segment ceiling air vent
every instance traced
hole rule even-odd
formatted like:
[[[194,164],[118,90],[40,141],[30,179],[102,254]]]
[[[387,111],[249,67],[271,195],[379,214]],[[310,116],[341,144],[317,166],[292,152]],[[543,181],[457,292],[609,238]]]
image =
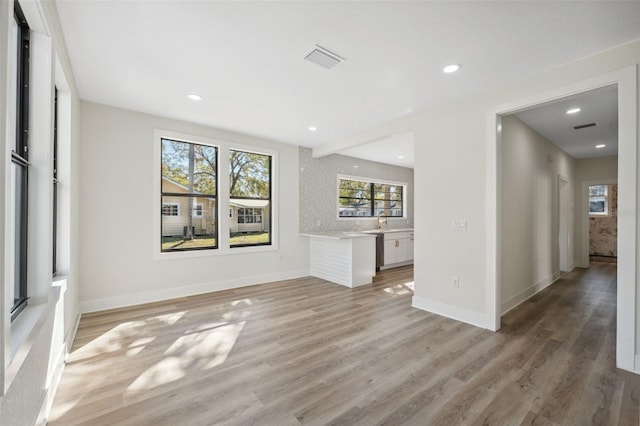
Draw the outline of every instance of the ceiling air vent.
[[[572,127],[576,130],[578,130],[591,127],[597,126],[597,123],[595,122],[591,122],[593,123],[590,123],[579,125]]]
[[[315,64],[320,66],[326,69],[331,69],[340,63],[344,61],[344,59],[336,54],[316,45],[312,51],[306,55],[304,59]]]

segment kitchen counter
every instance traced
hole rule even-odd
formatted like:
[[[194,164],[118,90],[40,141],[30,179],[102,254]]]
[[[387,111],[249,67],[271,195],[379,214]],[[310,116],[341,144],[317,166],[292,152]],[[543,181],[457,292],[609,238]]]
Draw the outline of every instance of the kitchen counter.
[[[373,278],[376,274],[376,236],[369,233],[332,231],[334,232],[316,232],[304,233],[300,234],[310,238],[310,275],[352,288],[372,283]]]

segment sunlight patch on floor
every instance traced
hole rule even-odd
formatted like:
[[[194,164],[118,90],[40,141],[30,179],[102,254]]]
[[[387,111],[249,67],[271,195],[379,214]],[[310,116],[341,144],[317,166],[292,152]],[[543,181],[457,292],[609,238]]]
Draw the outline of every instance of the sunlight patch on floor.
[[[104,353],[113,352],[123,349],[126,347],[131,348],[139,345],[143,345],[147,344],[156,338],[156,336],[144,336],[138,337],[138,335],[143,333],[145,329],[157,322],[168,325],[173,325],[185,315],[187,311],[181,311],[168,314],[151,317],[144,320],[130,321],[119,324],[110,330],[103,333],[98,336],[90,342],[75,350],[72,355],[72,360],[75,361]],[[126,339],[136,339],[130,343],[126,343]]]
[[[385,288],[384,291],[385,293],[396,296],[396,295],[400,295],[413,294],[414,286],[414,282],[412,281],[410,282],[404,283]]]
[[[203,331],[190,333],[179,338],[164,352],[167,357],[150,367],[136,378],[127,388],[127,393],[134,393],[149,390],[181,379],[188,374],[213,368],[224,363],[236,342],[246,322],[239,322],[220,326]]]

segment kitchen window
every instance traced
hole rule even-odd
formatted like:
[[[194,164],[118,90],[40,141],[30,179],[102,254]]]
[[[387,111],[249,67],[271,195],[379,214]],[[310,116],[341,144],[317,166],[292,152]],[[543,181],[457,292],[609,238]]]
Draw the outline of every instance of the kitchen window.
[[[348,177],[338,177],[338,216],[342,218],[375,217],[404,217],[404,196],[406,184],[393,182],[377,181]]]

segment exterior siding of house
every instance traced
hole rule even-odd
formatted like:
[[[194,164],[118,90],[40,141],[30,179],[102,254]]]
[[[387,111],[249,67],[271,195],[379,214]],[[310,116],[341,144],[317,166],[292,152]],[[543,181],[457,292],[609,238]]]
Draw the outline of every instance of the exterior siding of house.
[[[266,208],[262,208],[262,223],[238,223],[238,206],[231,206],[230,228],[231,232],[255,232],[268,231],[270,227],[270,209]]]
[[[188,222],[189,203],[192,198],[167,196],[163,198],[162,204],[178,204],[178,216],[174,216],[162,215],[162,236],[183,236]],[[216,200],[203,197],[196,197],[196,205],[200,204],[203,206],[202,217],[192,217],[192,225],[195,229],[195,234],[198,235],[214,233],[215,225]],[[162,191],[176,193],[186,192],[183,187],[163,178],[162,185]]]

